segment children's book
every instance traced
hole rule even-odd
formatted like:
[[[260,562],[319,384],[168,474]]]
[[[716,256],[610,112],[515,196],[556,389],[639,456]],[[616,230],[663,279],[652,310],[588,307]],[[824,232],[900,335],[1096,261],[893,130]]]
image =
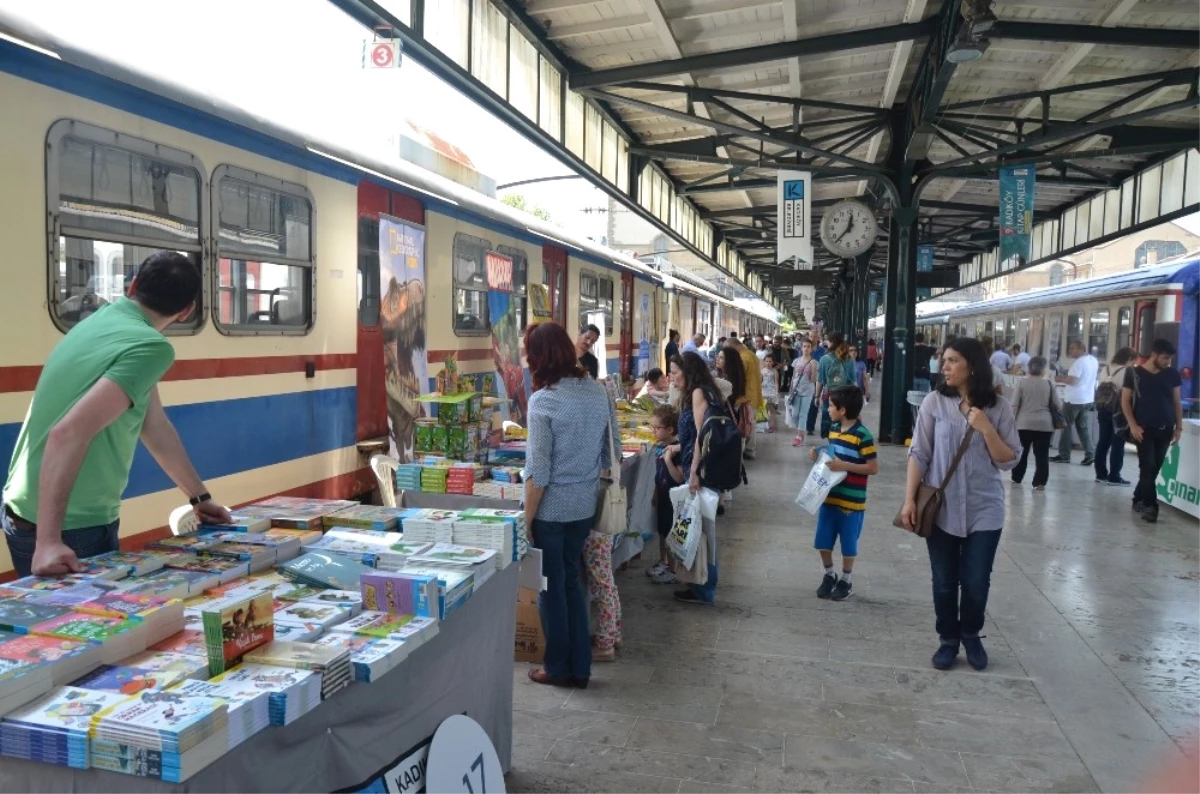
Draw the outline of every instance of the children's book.
[[[131,666],[119,665],[102,665],[101,667],[72,682],[71,686],[86,689],[113,692],[127,696],[136,694],[146,690],[165,689],[185,677],[180,672],[167,670],[153,670]]]
[[[244,598],[229,599],[202,612],[201,618],[206,640],[210,669],[214,675],[223,672],[238,661],[249,650],[272,641],[274,624],[272,598],[270,594],[263,592]]]
[[[93,719],[104,711],[125,701],[127,696],[107,691],[91,690],[70,686],[58,687],[41,699],[6,716],[4,721],[25,726],[34,726],[57,732],[86,736]]]
[[[102,615],[121,617],[144,621],[151,618],[161,611],[175,606],[175,599],[118,591],[105,594],[76,606],[77,611]]]
[[[301,583],[331,587],[337,589],[354,590],[359,588],[361,574],[372,571],[372,569],[348,559],[336,555],[317,552],[310,552],[279,566],[279,570],[286,576]]]
[[[34,625],[31,629],[31,633],[66,638],[89,640],[103,643],[121,634],[131,631],[136,624],[124,618],[99,615],[80,612],[71,612]]]
[[[258,664],[302,670],[324,670],[331,664],[342,660],[348,649],[344,648],[318,646],[310,643],[276,641],[256,649],[247,654],[245,661]]]
[[[43,604],[30,602],[9,600],[0,602],[0,628],[17,633],[29,633],[33,626],[66,614],[72,611],[69,607]]]

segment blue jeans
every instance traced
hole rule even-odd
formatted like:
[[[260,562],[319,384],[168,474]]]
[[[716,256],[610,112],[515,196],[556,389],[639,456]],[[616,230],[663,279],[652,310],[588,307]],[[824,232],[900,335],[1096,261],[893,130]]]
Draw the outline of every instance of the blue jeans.
[[[1059,457],[1064,460],[1069,461],[1072,450],[1072,440],[1073,430],[1078,433],[1085,458],[1093,457],[1094,451],[1090,436],[1090,415],[1095,405],[1091,403],[1081,404],[1063,402],[1062,412],[1066,423],[1060,434],[1059,445]]]
[[[974,532],[963,538],[951,535],[936,527],[927,541],[932,577],[932,589],[937,632],[944,641],[956,642],[963,637],[977,637],[984,624],[986,607],[990,586],[990,577],[1001,534],[1000,530]]]
[[[1120,481],[1125,454],[1125,445],[1123,441],[1115,436],[1113,421],[1113,412],[1103,409],[1098,409],[1098,439],[1095,450],[1095,458],[1094,465],[1097,478],[1116,483]]]
[[[591,651],[588,608],[581,586],[582,555],[585,543],[594,524],[593,517],[581,520],[565,522],[535,520],[533,524],[534,545],[543,552],[543,572],[547,580],[547,589],[539,595],[539,609],[546,641],[544,668],[550,676],[573,676],[585,679],[590,677]]]
[[[0,520],[17,578],[31,575],[31,569],[36,543],[36,526],[12,515],[5,509]],[[73,550],[80,559],[119,549],[119,520],[111,524],[63,531],[62,535],[63,543]]]
[[[716,522],[710,519],[702,518],[704,534],[703,542],[707,544],[708,563],[707,570],[707,579],[704,585],[691,584],[690,588],[697,596],[706,602],[711,603],[715,600],[715,592],[718,581],[716,529]]]

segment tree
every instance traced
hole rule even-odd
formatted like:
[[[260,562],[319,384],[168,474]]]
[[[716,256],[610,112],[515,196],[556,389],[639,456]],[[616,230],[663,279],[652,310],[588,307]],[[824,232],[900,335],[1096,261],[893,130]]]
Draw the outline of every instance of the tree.
[[[540,206],[534,206],[532,209],[528,207],[526,198],[522,194],[516,193],[510,193],[501,198],[502,203],[513,208],[527,213],[547,222],[553,222],[549,212]]]

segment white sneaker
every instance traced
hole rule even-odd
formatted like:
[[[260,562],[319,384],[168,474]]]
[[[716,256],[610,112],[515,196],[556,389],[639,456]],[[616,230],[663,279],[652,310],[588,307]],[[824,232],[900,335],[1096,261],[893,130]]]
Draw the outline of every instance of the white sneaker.
[[[646,570],[646,576],[653,578],[659,575],[664,571],[667,570],[666,562],[660,561]]]
[[[652,577],[652,582],[656,584],[664,585],[677,584],[677,579],[675,573],[668,568],[664,568],[662,571]]]

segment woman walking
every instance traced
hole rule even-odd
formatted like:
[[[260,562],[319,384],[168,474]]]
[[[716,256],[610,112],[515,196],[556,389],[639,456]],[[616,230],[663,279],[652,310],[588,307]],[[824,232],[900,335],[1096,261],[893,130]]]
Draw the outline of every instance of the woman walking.
[[[801,447],[805,442],[805,433],[807,418],[816,388],[817,362],[813,357],[813,342],[807,337],[801,344],[801,353],[792,366],[793,372],[789,404],[791,408],[790,416],[794,417],[796,432],[792,445]]]
[[[688,352],[672,361],[670,367],[672,381],[682,395],[677,435],[680,443],[667,451],[675,455],[676,466],[684,473],[692,493],[697,493],[700,487],[700,432],[706,419],[713,410],[723,411],[723,403],[707,366],[697,354]],[[708,566],[706,582],[702,585],[692,585],[674,593],[675,599],[687,603],[711,605],[714,601],[717,582],[716,523],[706,518],[703,522],[704,543],[708,554]]]
[[[1047,359],[1038,355],[1027,362],[1028,375],[1019,379],[1012,399],[1012,408],[1022,448],[1020,460],[1012,472],[1012,481],[1018,485],[1023,481],[1031,448],[1035,459],[1035,470],[1032,484],[1035,491],[1043,491],[1048,481],[1049,471],[1049,449],[1055,428],[1054,415],[1062,410],[1054,384],[1045,377]]]
[[[931,569],[933,601],[940,644],[932,659],[933,667],[945,671],[954,665],[961,644],[972,667],[985,670],[988,662],[979,634],[984,622],[992,568],[1005,518],[1005,495],[1001,472],[1015,467],[1022,449],[1009,403],[996,393],[990,361],[979,341],[960,338],[948,344],[942,360],[943,384],[922,402],[909,455],[905,501],[900,514],[906,528],[915,532],[917,519],[916,498],[920,483],[941,487],[959,448],[965,441],[966,449],[954,477],[945,486],[945,500],[930,537],[926,541]]]
[[[532,326],[526,331],[525,345],[534,391],[528,405],[528,430],[525,489],[525,516],[531,544],[543,551],[543,569],[548,586],[539,599],[546,646],[543,668],[529,671],[529,677],[538,684],[586,688],[592,663],[588,609],[579,584],[581,558],[595,519],[598,480],[620,462],[611,460],[610,443],[620,450],[614,406],[602,386],[589,378],[577,362],[575,348],[567,332],[554,322]]]
[[[1099,426],[1098,439],[1094,455],[1095,482],[1118,486],[1130,486],[1131,482],[1122,478],[1121,473],[1125,456],[1125,443],[1115,436],[1113,419],[1121,410],[1120,403],[1122,390],[1128,368],[1136,365],[1137,354],[1134,349],[1126,347],[1118,350],[1101,375],[1096,395],[1097,418]]]
[[[840,332],[834,331],[829,336],[829,351],[820,361],[818,368],[818,395],[821,405],[820,438],[827,438],[831,428],[831,421],[828,410],[828,393],[834,389],[853,384],[856,376],[854,364],[850,357],[849,348]]]

